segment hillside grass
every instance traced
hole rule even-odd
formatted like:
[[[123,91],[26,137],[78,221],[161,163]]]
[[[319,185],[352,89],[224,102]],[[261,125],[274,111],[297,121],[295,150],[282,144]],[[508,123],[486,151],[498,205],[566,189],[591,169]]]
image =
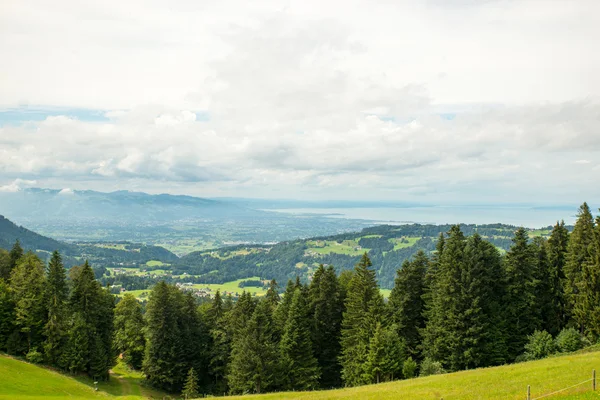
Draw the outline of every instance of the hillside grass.
[[[239,287],[239,283],[243,281],[254,280],[260,280],[260,277],[250,277],[232,281],[226,282],[222,284],[204,284],[206,283],[195,284],[191,286],[197,289],[202,289],[207,288],[211,290],[211,295],[214,295],[218,289],[222,295],[226,293],[236,293],[240,294],[244,291],[261,296],[266,294],[266,290],[261,287],[250,287],[250,286],[242,288]]]
[[[92,379],[83,375],[66,375],[50,369],[21,361],[4,355],[0,355],[0,399],[67,399],[71,400],[90,399],[112,399],[127,400],[156,399],[163,398],[164,393],[142,386],[143,377],[141,372],[131,371],[120,361],[112,370],[111,379],[107,382],[98,382],[98,391],[94,391],[94,384]]]
[[[597,347],[594,352],[573,354],[541,360],[497,367],[473,370],[359,387],[326,391],[273,393],[262,395],[226,397],[231,400],[263,400],[286,399],[317,400],[331,399],[390,400],[400,399],[405,400],[480,400],[525,400],[527,385],[531,385],[531,398],[534,399],[546,394],[568,387],[591,378],[593,369],[600,369],[600,352]],[[580,386],[547,398],[552,399],[560,399],[579,400],[600,398],[600,383],[597,392],[592,392],[591,381]]]

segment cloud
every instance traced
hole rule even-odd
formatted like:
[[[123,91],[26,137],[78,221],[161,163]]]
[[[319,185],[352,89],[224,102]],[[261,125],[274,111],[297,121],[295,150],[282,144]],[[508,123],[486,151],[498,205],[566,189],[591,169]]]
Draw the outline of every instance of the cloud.
[[[0,106],[11,110],[11,118],[26,123],[0,125],[0,175],[6,188],[17,178],[28,177],[45,186],[102,189],[128,189],[213,195],[400,199],[432,196],[441,200],[482,199],[516,201],[530,198],[580,200],[577,196],[600,196],[600,191],[580,169],[595,166],[578,161],[599,159],[600,147],[600,53],[596,52],[594,39],[600,32],[593,15],[600,3],[593,1],[547,3],[534,1],[366,2],[289,2],[285,7],[271,1],[243,2],[228,0],[214,3],[182,1],[171,4],[108,1],[104,7],[84,7],[77,1],[61,1],[62,14],[43,2],[17,3],[0,16],[1,33],[11,40],[0,41],[0,52],[12,55],[0,65],[0,74],[15,78],[1,83]],[[36,118],[29,120],[12,115],[23,104],[49,104],[46,118],[39,117],[44,107],[36,106]],[[84,113],[57,112],[75,106]],[[44,69],[35,67],[44,59]]]
[[[14,181],[6,185],[0,186],[0,192],[16,192],[20,191],[23,187],[33,186],[37,184],[37,181],[33,180],[32,180],[15,179]]]

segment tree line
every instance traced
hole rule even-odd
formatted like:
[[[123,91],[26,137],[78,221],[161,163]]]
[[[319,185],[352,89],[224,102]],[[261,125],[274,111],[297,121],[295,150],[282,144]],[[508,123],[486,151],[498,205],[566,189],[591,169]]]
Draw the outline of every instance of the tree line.
[[[16,245],[10,253],[0,254],[0,348],[73,372],[86,372],[95,377],[106,379],[118,353],[130,367],[142,370],[151,386],[192,397],[201,393],[224,394],[264,393],[273,391],[325,389],[411,378],[415,376],[504,364],[545,355],[538,344],[557,342],[559,349],[575,349],[571,343],[597,342],[600,335],[600,217],[594,218],[587,204],[581,205],[572,234],[561,221],[554,226],[549,238],[535,237],[530,241],[526,229],[516,229],[510,249],[504,254],[477,232],[467,237],[457,224],[436,240],[436,250],[429,255],[421,250],[397,270],[393,289],[387,301],[381,296],[371,258],[365,253],[354,269],[337,274],[333,266],[318,266],[307,284],[298,278],[288,281],[282,296],[275,280],[261,299],[245,292],[237,299],[217,293],[211,301],[201,303],[193,295],[163,281],[154,285],[145,308],[129,293],[115,305],[115,298],[97,283],[87,263],[66,273],[56,252],[46,269],[34,255],[20,253]]]

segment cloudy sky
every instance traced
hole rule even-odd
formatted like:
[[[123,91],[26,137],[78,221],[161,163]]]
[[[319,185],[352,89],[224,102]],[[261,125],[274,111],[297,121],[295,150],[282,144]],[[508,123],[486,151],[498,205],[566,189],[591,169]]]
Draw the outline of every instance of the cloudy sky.
[[[214,196],[320,199],[419,200],[431,202],[523,202],[556,203],[591,201],[600,197],[600,54],[598,50],[600,3],[596,0],[389,0],[215,1],[61,0],[55,1],[3,0],[0,9],[0,190],[12,191],[31,186],[109,191],[123,189]]]

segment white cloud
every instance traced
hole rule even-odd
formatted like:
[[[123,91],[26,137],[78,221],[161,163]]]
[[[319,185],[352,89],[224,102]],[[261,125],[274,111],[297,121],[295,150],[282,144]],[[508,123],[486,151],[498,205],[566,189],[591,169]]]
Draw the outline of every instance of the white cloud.
[[[37,181],[33,180],[16,179],[10,183],[6,185],[0,186],[0,192],[18,192],[24,187],[32,186],[37,184]]]
[[[108,121],[92,123],[61,115],[19,126],[0,124],[0,174],[9,188],[18,177],[33,177],[43,186],[164,191],[212,195],[288,196],[397,198],[431,196],[454,200],[495,199],[519,201],[535,198],[578,200],[569,196],[600,196],[589,175],[581,174],[582,161],[600,158],[600,53],[594,50],[600,29],[593,16],[600,12],[597,1],[549,2],[537,0],[509,1],[437,1],[340,2],[291,1],[284,6],[275,1],[171,2],[108,1],[100,8],[93,3],[65,0],[50,5],[40,1],[13,2],[0,15],[0,52],[11,55],[0,63],[0,76],[12,76],[0,83],[0,108],[29,104],[102,109]]]

